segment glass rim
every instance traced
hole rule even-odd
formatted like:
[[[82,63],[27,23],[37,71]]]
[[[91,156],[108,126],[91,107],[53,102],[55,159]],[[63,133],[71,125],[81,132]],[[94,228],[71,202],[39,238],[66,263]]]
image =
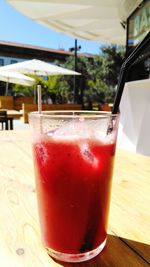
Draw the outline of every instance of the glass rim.
[[[38,118],[69,118],[67,119],[76,118],[111,118],[115,118],[119,116],[119,113],[115,114],[110,113],[112,112],[102,111],[97,111],[79,110],[50,110],[52,111],[47,111],[37,112],[39,111],[30,112],[29,115],[30,119],[31,117]]]

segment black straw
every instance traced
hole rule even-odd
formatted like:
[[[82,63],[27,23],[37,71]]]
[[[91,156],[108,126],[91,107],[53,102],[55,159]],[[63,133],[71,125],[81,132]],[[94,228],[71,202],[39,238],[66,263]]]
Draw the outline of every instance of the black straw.
[[[113,104],[112,114],[116,114],[118,112],[121,99],[124,87],[126,80],[127,75],[129,70],[131,66],[134,62],[144,50],[150,43],[150,30],[148,33],[142,41],[137,45],[133,51],[127,58],[124,62],[121,67],[118,84],[117,88],[117,92],[115,97],[114,106]]]

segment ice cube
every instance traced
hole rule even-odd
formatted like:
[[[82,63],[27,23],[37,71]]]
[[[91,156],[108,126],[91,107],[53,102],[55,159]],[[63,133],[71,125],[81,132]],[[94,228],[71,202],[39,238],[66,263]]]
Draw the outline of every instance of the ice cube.
[[[67,122],[63,124],[64,125],[58,128],[52,133],[48,134],[48,136],[52,136],[55,140],[59,139],[64,140],[71,140],[83,138],[87,138],[89,135],[87,131],[86,125],[83,123],[85,122],[73,121],[71,122]]]
[[[80,150],[81,154],[84,159],[85,160],[90,164],[94,165],[92,166],[97,166],[98,164],[98,160],[91,151],[89,145],[85,143],[82,143],[80,146]]]

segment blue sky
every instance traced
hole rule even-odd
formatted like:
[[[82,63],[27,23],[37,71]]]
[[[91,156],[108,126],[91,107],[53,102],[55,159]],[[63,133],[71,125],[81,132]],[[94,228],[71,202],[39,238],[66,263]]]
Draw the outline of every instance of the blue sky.
[[[0,0],[0,41],[8,41],[34,45],[40,46],[57,49],[62,48],[69,51],[69,48],[74,46],[74,39],[65,35],[61,33],[55,32],[46,27],[34,22],[14,9],[14,8],[5,1],[4,0]],[[100,43],[91,41],[85,41],[78,38],[78,44],[82,47],[80,51],[86,53],[99,54]]]

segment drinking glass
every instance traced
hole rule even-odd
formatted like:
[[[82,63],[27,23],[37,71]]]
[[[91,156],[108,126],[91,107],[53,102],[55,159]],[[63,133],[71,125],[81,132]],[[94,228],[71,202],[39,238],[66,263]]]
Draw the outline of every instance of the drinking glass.
[[[32,143],[36,185],[41,233],[43,243],[48,252],[48,254],[57,259],[68,262],[78,262],[85,261],[94,257],[101,252],[105,245],[107,236],[107,227],[109,210],[112,179],[118,124],[118,116],[103,112],[81,111],[52,111],[39,113],[37,112],[30,113],[29,119],[32,135]]]

